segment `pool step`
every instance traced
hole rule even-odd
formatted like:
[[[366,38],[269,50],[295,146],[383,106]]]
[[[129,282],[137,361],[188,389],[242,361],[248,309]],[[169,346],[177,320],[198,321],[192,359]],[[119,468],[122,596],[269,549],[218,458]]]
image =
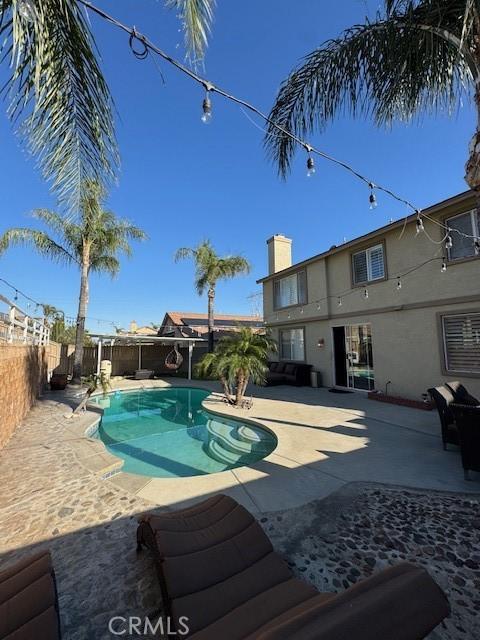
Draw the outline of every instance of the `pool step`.
[[[237,464],[241,458],[250,456],[261,448],[268,435],[265,433],[265,438],[246,425],[242,425],[238,427],[225,423],[210,420],[207,424],[208,441],[204,445],[207,452],[213,458],[218,461],[228,465]]]

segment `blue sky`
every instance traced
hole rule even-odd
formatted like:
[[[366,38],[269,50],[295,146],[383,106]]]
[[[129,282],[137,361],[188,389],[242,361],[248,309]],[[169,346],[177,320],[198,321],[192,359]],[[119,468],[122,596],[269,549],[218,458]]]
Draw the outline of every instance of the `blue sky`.
[[[206,311],[206,299],[199,298],[193,289],[193,264],[173,264],[173,253],[178,246],[192,246],[209,237],[220,253],[241,253],[254,265],[251,275],[218,285],[217,311],[225,313],[251,313],[250,294],[260,291],[254,280],[266,274],[266,238],[277,232],[292,237],[295,262],[405,215],[407,209],[380,194],[378,209],[369,211],[367,189],[342,170],[318,159],[315,178],[305,178],[305,153],[299,153],[288,182],[280,181],[262,149],[262,133],[237,107],[213,95],[213,122],[207,127],[200,122],[203,89],[161,62],[165,84],[152,60],[138,61],[130,53],[126,36],[92,15],[91,22],[103,59],[103,67],[119,111],[118,134],[122,160],[119,186],[112,190],[108,205],[120,216],[131,219],[149,234],[149,240],[134,248],[133,258],[123,260],[121,274],[114,280],[92,276],[88,326],[93,331],[111,331],[111,325],[92,319],[101,318],[125,327],[133,318],[140,324],[160,321],[166,310]],[[334,37],[344,28],[362,20],[368,8],[375,10],[376,4],[358,0],[330,3],[308,0],[245,0],[238,2],[219,0],[213,34],[205,62],[206,74],[215,83],[269,111],[279,84],[297,61],[327,38]],[[463,167],[475,121],[473,111],[468,105],[452,118],[424,118],[420,124],[398,125],[389,131],[376,129],[371,123],[342,117],[311,142],[337,157],[347,161],[378,183],[385,184],[422,207],[465,190]],[[28,212],[37,207],[55,207],[55,202],[32,163],[22,153],[5,116],[0,121],[2,192],[0,230],[30,224]],[[59,306],[69,315],[75,316],[79,277],[74,268],[61,267],[36,256],[31,250],[18,248],[0,258],[0,276],[37,300]],[[182,34],[174,15],[155,0],[97,0],[100,5],[126,23],[134,24],[171,54],[183,57]],[[12,295],[0,282],[0,293]]]

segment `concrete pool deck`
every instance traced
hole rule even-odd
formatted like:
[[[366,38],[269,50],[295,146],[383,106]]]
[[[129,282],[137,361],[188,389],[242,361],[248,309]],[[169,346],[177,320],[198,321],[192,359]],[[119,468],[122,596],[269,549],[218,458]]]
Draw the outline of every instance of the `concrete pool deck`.
[[[278,446],[269,456],[252,465],[214,474],[181,478],[149,478],[121,472],[111,478],[111,482],[136,495],[160,506],[185,505],[202,497],[221,492],[228,493],[255,513],[291,508],[328,495],[345,484],[354,481],[369,481],[429,489],[468,492],[480,492],[479,478],[472,475],[473,481],[464,481],[458,450],[443,451],[437,412],[416,410],[372,401],[363,394],[334,394],[325,389],[285,387],[254,388],[254,407],[249,410],[230,407],[224,403],[216,385],[179,380],[174,383],[183,386],[200,386],[214,391],[203,403],[207,410],[265,426],[278,437]],[[140,383],[133,381],[115,382],[115,388],[126,389],[138,387]],[[160,380],[142,382],[142,388],[153,388],[170,384]]]

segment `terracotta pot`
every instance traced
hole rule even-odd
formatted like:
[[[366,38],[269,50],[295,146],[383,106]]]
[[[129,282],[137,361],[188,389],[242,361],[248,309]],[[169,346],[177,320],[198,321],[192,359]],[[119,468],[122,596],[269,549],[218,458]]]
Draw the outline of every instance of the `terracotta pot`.
[[[54,373],[50,380],[50,386],[51,390],[64,390],[67,385],[67,374],[62,374]]]

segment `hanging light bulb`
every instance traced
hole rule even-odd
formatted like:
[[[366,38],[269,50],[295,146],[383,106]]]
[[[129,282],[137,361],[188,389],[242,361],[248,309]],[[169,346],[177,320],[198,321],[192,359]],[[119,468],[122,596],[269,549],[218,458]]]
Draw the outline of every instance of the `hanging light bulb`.
[[[453,241],[451,235],[447,235],[446,239],[445,244],[446,249],[448,250],[452,249],[453,245]]]
[[[302,306],[300,312],[302,314],[304,313],[304,309]]]
[[[480,253],[480,238],[479,240],[478,238],[474,240],[474,246],[476,253]]]
[[[36,11],[35,6],[33,0],[19,0],[17,3],[18,11],[19,15],[24,19],[29,22],[33,22],[35,18]]]
[[[369,295],[368,289],[366,287],[364,290],[364,298],[367,299],[368,299]]]
[[[321,304],[319,303],[317,303],[317,310],[320,311],[321,309]]]
[[[400,277],[397,280],[397,284],[396,289],[399,290],[402,288],[402,283]]]
[[[339,307],[342,306],[342,301],[341,297],[338,297],[337,302]]]
[[[416,227],[416,235],[417,235],[425,230],[424,227],[423,221],[419,213],[417,214]]]
[[[447,264],[445,258],[442,262],[441,271],[442,273],[446,272],[447,268]]]
[[[287,319],[291,319],[291,315],[292,314],[288,313]]]
[[[315,173],[316,171],[313,157],[309,155],[307,159],[307,177],[312,177]]]
[[[373,183],[369,183],[370,192],[369,199],[370,206],[370,210],[372,210],[376,208],[378,203],[377,202],[376,196],[374,192],[375,185]]]
[[[18,292],[15,288],[15,292],[14,301],[18,301]]]
[[[204,124],[210,124],[212,117],[212,103],[210,97],[210,89],[206,87],[206,94],[202,104],[202,108],[203,112],[201,119]]]

